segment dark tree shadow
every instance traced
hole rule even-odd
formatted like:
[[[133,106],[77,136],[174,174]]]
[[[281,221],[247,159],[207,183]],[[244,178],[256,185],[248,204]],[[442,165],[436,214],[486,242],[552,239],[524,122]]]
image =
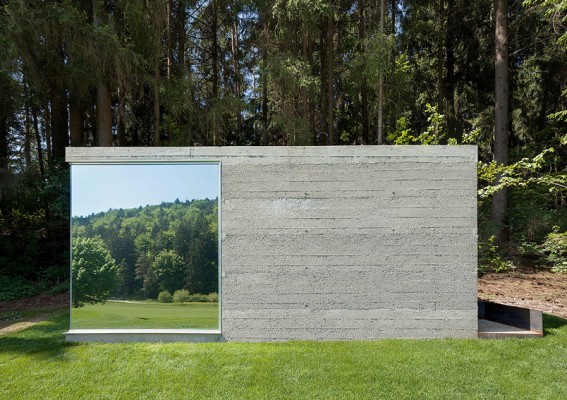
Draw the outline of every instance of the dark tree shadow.
[[[557,330],[563,327],[567,326],[567,320],[562,318],[547,314],[543,313],[543,320],[544,334],[552,336],[553,335],[557,335]]]
[[[43,358],[51,358],[59,356],[65,353],[70,344],[66,343],[63,334],[68,328],[69,320],[69,316],[67,312],[58,316],[34,325],[21,331],[10,333],[0,337],[0,353],[12,353],[32,355]]]

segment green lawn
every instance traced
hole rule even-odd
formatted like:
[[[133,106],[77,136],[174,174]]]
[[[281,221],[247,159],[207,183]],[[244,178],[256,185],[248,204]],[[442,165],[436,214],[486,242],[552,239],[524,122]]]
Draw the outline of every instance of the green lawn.
[[[327,342],[168,344],[65,344],[62,333],[68,328],[68,315],[63,315],[23,331],[0,337],[0,399],[374,399],[379,398],[402,399],[567,399],[567,320],[545,316],[546,336],[542,339],[478,340],[394,340],[342,342]]]
[[[175,303],[161,303],[154,301],[120,302],[109,301],[104,304],[87,305],[83,307],[72,309],[72,329],[102,328],[130,328],[134,329],[149,328],[175,329],[179,328],[214,329],[218,328],[218,303],[187,303],[183,304]]]

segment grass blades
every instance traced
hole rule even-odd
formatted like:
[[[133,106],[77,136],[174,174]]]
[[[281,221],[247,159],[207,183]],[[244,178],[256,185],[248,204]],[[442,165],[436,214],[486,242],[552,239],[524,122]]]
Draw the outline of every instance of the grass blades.
[[[103,304],[87,305],[82,308],[72,308],[72,329],[114,328],[121,329],[152,329],[177,329],[181,328],[192,329],[218,329],[218,303],[161,303],[153,301],[109,301]]]
[[[567,399],[567,320],[545,316],[546,336],[541,339],[476,340],[393,340],[338,342],[235,343],[111,344],[66,344],[62,334],[68,327],[68,315],[64,314],[20,332],[0,337],[0,398],[13,399],[272,399],[509,399]]]

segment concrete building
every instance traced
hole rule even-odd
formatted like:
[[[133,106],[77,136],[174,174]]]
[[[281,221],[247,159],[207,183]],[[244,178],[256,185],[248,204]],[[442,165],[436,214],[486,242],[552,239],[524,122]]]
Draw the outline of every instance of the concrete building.
[[[324,340],[345,340],[395,338],[471,338],[477,336],[477,171],[477,146],[334,146],[329,147],[89,148],[67,148],[67,161],[72,164],[91,163],[172,163],[218,161],[221,166],[221,325],[219,330],[203,332],[112,330],[69,331],[66,336],[69,341],[104,340],[216,340],[239,341]]]

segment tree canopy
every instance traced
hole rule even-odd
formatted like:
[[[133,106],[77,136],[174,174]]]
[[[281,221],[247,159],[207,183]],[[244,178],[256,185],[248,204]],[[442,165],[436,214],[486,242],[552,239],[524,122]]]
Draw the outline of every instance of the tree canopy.
[[[105,250],[110,258],[117,274],[117,284],[111,287],[109,294],[115,297],[126,299],[142,298],[157,299],[159,292],[166,291],[172,293],[182,289],[187,289],[192,293],[208,294],[218,291],[218,210],[217,199],[205,200],[179,201],[130,209],[117,209],[72,219],[73,233],[73,266],[83,255],[75,250],[75,242],[82,243],[86,240],[93,240]],[[73,281],[73,298],[77,292],[81,298],[83,286],[76,288]]]
[[[556,225],[561,233],[566,230],[567,106],[567,6],[564,0],[489,1],[343,0],[169,0],[150,2],[139,0],[2,0],[0,8],[0,275],[57,283],[65,279],[68,242],[68,172],[63,160],[65,146],[332,145],[382,144],[478,144],[483,196],[479,207],[481,243],[498,232],[497,244],[509,258],[530,263],[535,255],[525,250],[544,243]],[[168,253],[147,260],[138,252],[128,279],[136,281],[136,262],[141,271],[153,262],[177,266],[178,261]],[[122,234],[116,241],[126,248],[145,246],[143,238]],[[192,247],[205,249],[208,242],[198,239],[183,244],[185,257]],[[496,195],[492,207],[487,198]]]

